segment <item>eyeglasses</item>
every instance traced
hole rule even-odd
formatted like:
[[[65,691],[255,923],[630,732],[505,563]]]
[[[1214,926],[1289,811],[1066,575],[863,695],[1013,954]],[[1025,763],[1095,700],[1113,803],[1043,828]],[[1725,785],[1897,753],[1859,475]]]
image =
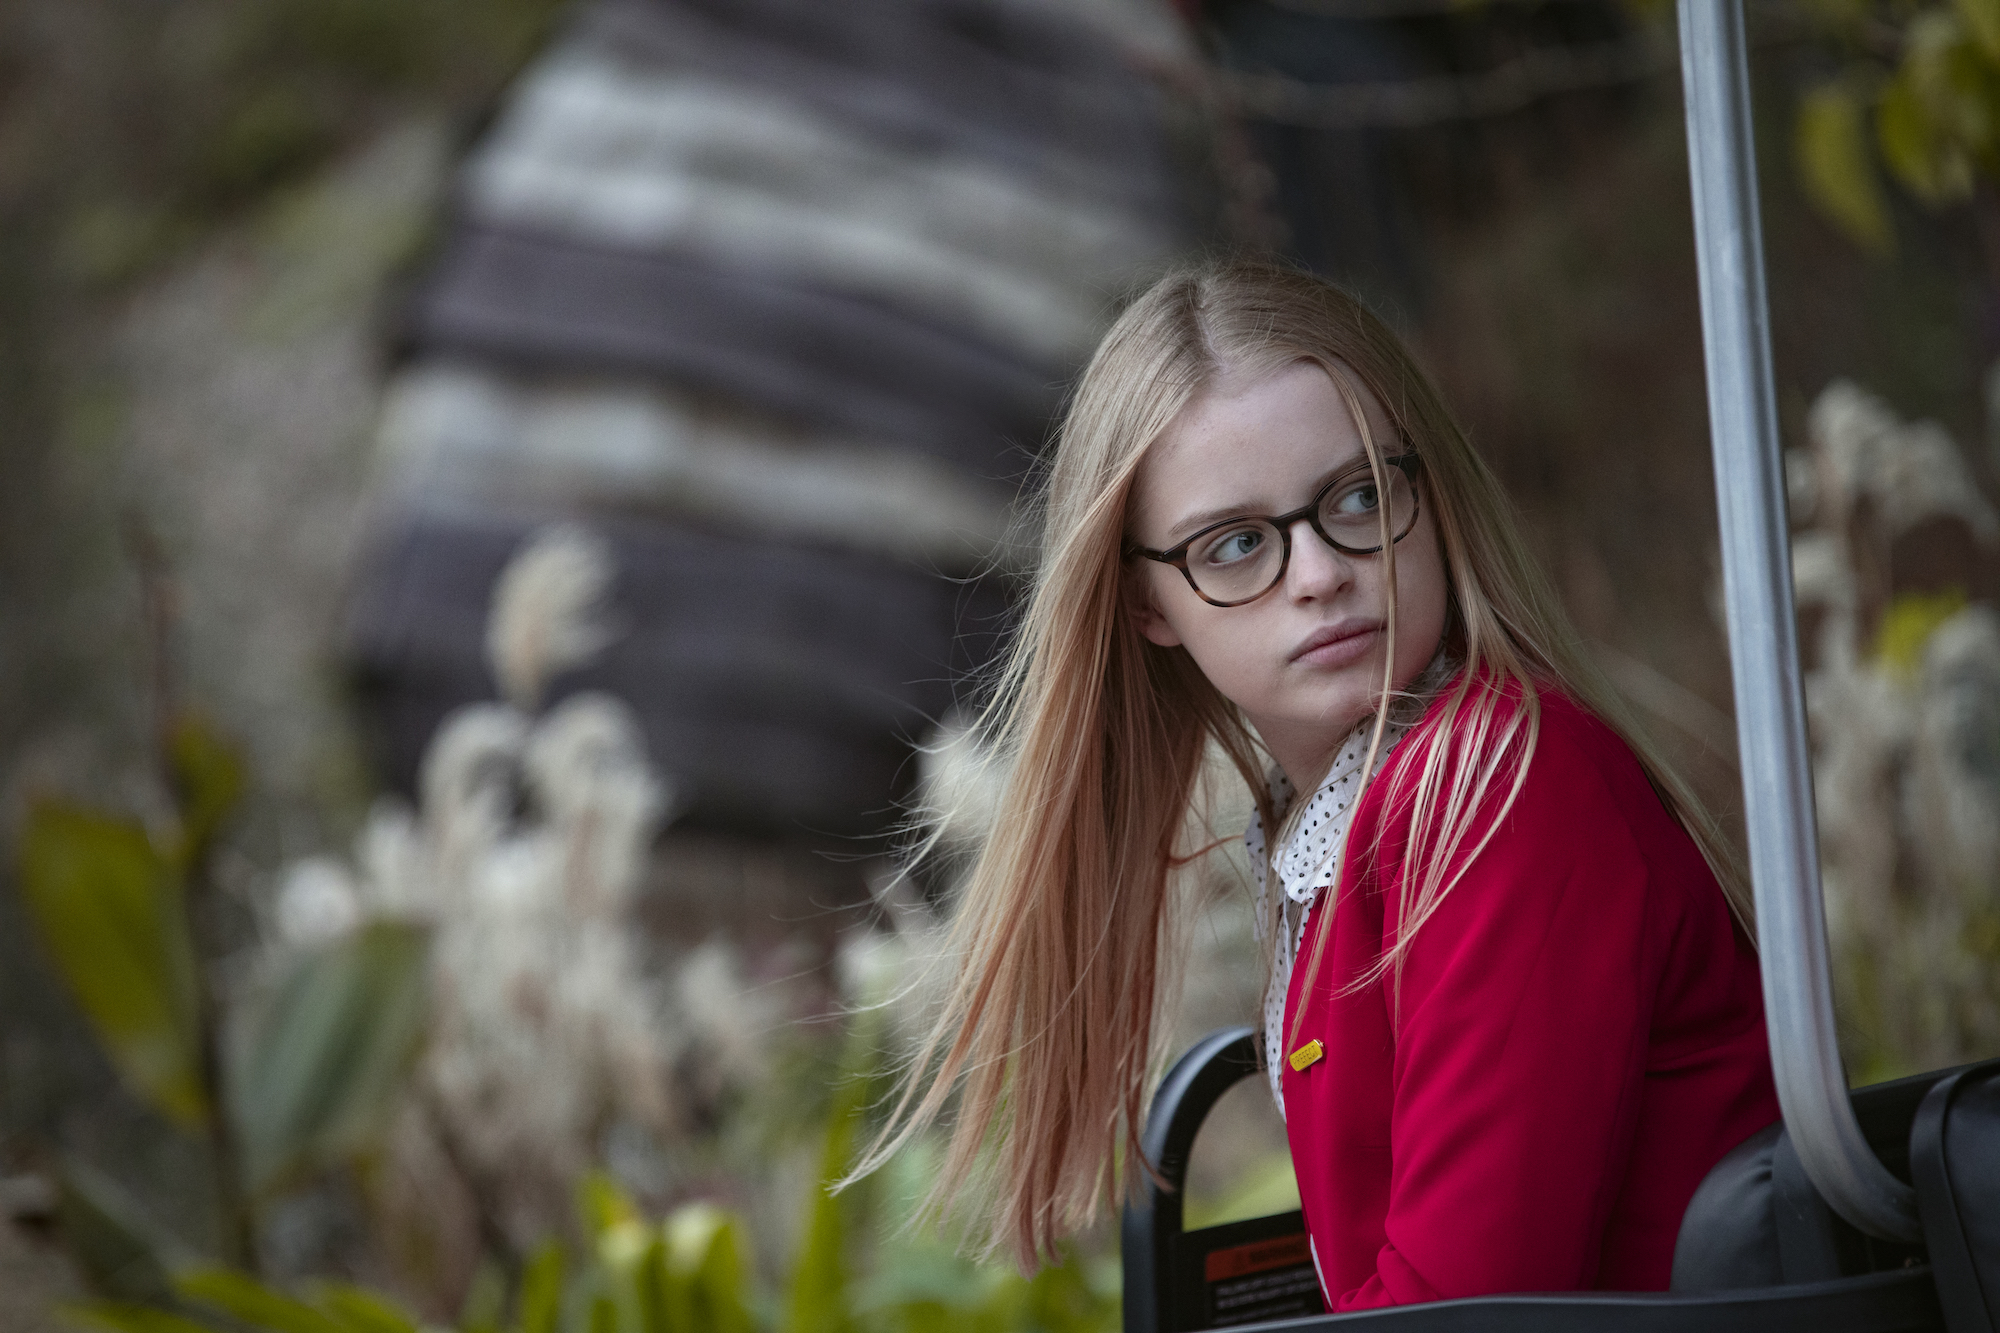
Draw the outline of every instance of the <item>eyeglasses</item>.
[[[1304,519],[1327,545],[1352,557],[1382,551],[1382,499],[1370,464],[1365,459],[1330,480],[1307,505],[1281,516],[1239,516],[1205,527],[1172,549],[1154,550],[1128,542],[1124,552],[1177,567],[1201,599],[1220,608],[1241,605],[1262,597],[1281,581],[1289,564],[1292,526]],[[1412,529],[1419,513],[1415,483],[1420,461],[1415,452],[1382,459],[1389,492],[1386,501],[1391,542],[1400,541]]]

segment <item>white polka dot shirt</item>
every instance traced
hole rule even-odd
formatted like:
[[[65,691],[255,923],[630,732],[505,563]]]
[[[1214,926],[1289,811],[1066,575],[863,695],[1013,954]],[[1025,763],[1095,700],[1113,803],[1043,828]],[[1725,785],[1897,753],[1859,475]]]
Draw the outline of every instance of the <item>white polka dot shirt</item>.
[[[1258,942],[1273,950],[1273,965],[1263,1004],[1264,1060],[1272,1094],[1282,1117],[1284,1111],[1281,1079],[1284,1012],[1293,967],[1317,895],[1337,880],[1342,851],[1362,784],[1362,771],[1374,725],[1373,717],[1364,720],[1342,743],[1330,769],[1313,795],[1288,843],[1278,852],[1277,869],[1283,895],[1282,914],[1272,909],[1267,881],[1271,861],[1261,815],[1253,815],[1244,837],[1255,887],[1255,926]],[[1418,721],[1428,699],[1456,667],[1439,655],[1392,709],[1375,768],[1379,774],[1398,744]],[[1283,822],[1296,793],[1287,777],[1274,766],[1268,778],[1273,807]],[[1281,928],[1272,931],[1274,916]]]

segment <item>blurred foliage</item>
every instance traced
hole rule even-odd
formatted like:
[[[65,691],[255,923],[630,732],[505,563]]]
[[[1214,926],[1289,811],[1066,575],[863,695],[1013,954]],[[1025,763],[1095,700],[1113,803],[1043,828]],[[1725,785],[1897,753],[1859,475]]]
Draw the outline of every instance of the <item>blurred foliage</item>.
[[[167,6],[136,0],[78,0],[58,22],[23,6],[0,18],[0,84],[17,93],[0,119],[69,124],[69,134],[36,136],[46,151],[0,160],[0,196],[27,189],[56,203],[56,250],[66,275],[87,285],[118,283],[154,267],[222,221],[303,180],[344,149],[365,141],[392,121],[428,110],[458,117],[479,111],[544,38],[564,6],[561,0],[186,0]],[[40,75],[67,67],[74,76],[61,85]],[[74,152],[79,136],[91,151]]]
[[[187,889],[243,788],[242,764],[233,749],[197,717],[182,715],[169,724],[161,740],[162,759],[178,803],[172,827],[154,831],[135,819],[45,799],[32,804],[20,841],[19,885],[31,918],[121,1076],[137,1095],[184,1129],[198,1128],[214,1113],[204,1066],[200,979],[187,911]]]
[[[244,788],[242,765],[231,745],[197,719],[182,716],[166,729],[160,746],[177,804],[170,827],[151,830],[135,819],[45,799],[32,804],[20,842],[19,887],[46,950],[127,1088],[181,1129],[205,1134],[212,1145],[216,1187],[231,1235],[247,1237],[258,1200],[302,1170],[331,1166],[369,1150],[423,1038],[428,932],[413,925],[381,921],[291,962],[237,1069],[224,1069],[218,1006],[207,997],[190,911],[211,846]],[[150,1244],[130,1207],[80,1166],[69,1183],[78,1223],[70,1235],[85,1269],[97,1275],[126,1272]]]
[[[1810,91],[1802,98],[1797,117],[1796,152],[1811,199],[1846,234],[1868,251],[1879,253],[1891,248],[1893,237],[1888,208],[1877,183],[1874,164],[1867,145],[1864,108],[1845,85],[1827,85]]]
[[[33,804],[20,842],[20,885],[29,913],[116,1068],[136,1093],[183,1129],[200,1126],[211,1113],[202,1068],[198,975],[185,907],[186,879],[196,870],[242,788],[241,765],[234,752],[198,719],[180,718],[169,728],[162,747],[180,806],[175,827],[156,834],[137,821],[47,799]]]
[[[157,851],[145,828],[134,821],[44,800],[33,807],[21,840],[19,883],[29,911],[53,960],[98,1034],[106,1053],[132,1091],[184,1129],[199,1127],[210,1112],[201,1074],[193,953],[186,929],[181,878],[172,860]]]
[[[88,1162],[74,1158],[67,1163],[60,1179],[58,1219],[65,1245],[94,1292],[115,1301],[157,1304],[171,1298],[170,1268],[193,1261],[194,1251],[157,1225],[117,1180],[99,1171]]]
[[[232,1081],[232,1112],[243,1146],[247,1184],[254,1194],[265,1195],[302,1170],[328,1167],[364,1154],[376,1141],[421,1045],[427,1008],[428,932],[418,924],[378,920],[302,959],[285,978],[247,1053],[241,1074]]]
[[[1893,599],[1885,610],[1876,638],[1875,655],[1881,663],[1902,678],[1912,678],[1921,666],[1923,651],[1934,632],[1969,604],[1964,589],[1953,587],[1934,593],[1905,593]]]
[[[1193,1230],[1249,1218],[1261,1217],[1296,1210],[1301,1206],[1295,1171],[1288,1152],[1278,1151],[1253,1162],[1220,1194],[1209,1196],[1190,1190],[1184,1205],[1184,1228]]]
[[[1794,138],[1796,160],[1805,190],[1824,215],[1862,248],[1881,255],[1894,247],[1892,213],[1881,170],[1919,201],[1934,208],[1974,200],[1980,182],[1992,183],[2000,172],[2000,0],[1809,0],[1805,13],[1842,61],[1841,72],[1804,93],[1797,108]]]
[[[660,1223],[647,1222],[607,1178],[598,1176],[582,1187],[586,1242],[576,1257],[552,1241],[528,1264],[516,1289],[511,1319],[491,1310],[468,1313],[455,1325],[460,1333],[750,1333],[761,1328],[740,1219],[708,1203],[687,1204]],[[1076,1262],[1047,1269],[1031,1280],[1004,1270],[966,1268],[960,1273],[908,1254],[887,1264],[866,1290],[843,1282],[813,1287],[835,1319],[870,1333],[1106,1333],[1117,1319],[1117,1301],[1092,1285]],[[312,1283],[297,1297],[227,1268],[194,1264],[174,1276],[171,1295],[163,1305],[101,1299],[72,1307],[70,1314],[79,1325],[119,1333],[233,1333],[243,1329],[283,1333],[423,1333],[428,1326],[384,1294],[346,1283]]]
[[[782,1310],[756,1290],[744,1225],[736,1215],[705,1201],[684,1205],[659,1222],[649,1222],[609,1175],[594,1173],[579,1186],[580,1252],[551,1239],[525,1263],[509,1303],[493,1285],[476,1281],[457,1333],[758,1333],[762,1330],[839,1329],[862,1333],[1111,1333],[1119,1312],[1116,1267],[1091,1267],[1073,1255],[1029,1279],[1007,1268],[974,1263],[938,1237],[914,1235],[886,1212],[868,1207],[869,1185],[835,1195],[830,1186],[849,1169],[869,1090],[879,1086],[869,1023],[859,1022],[850,1034],[849,1050],[866,1054],[865,1066],[848,1065],[824,1133],[820,1174],[805,1201],[804,1241],[792,1269]],[[228,1268],[184,1260],[156,1300],[105,1299],[74,1306],[69,1313],[82,1326],[118,1333],[421,1333],[428,1327],[384,1294],[341,1283],[309,1283],[301,1298]],[[856,1281],[856,1252],[871,1233],[877,1242],[869,1277]],[[126,1232],[121,1241],[134,1251],[146,1251],[146,1239]]]
[[[836,1077],[834,1098],[828,1112],[818,1178],[822,1184],[808,1200],[808,1217],[787,1297],[782,1333],[853,1333],[855,1326],[846,1294],[850,1279],[848,1234],[855,1209],[878,1184],[865,1180],[845,1193],[834,1193],[828,1186],[846,1175],[855,1156],[855,1140],[870,1094],[873,1047],[880,1010],[865,1010],[849,1031],[848,1052]]]
[[[179,808],[181,828],[173,851],[183,874],[187,873],[209,849],[226,819],[242,797],[246,780],[240,755],[214,729],[193,715],[178,717],[168,729],[163,747]]]
[[[205,1129],[240,1155],[241,1208],[252,1213],[288,1185],[377,1150],[422,1042],[428,1017],[429,931],[411,923],[377,919],[288,960],[225,1071],[210,1068],[203,1051],[219,1050],[214,1003],[205,1003],[187,895],[244,784],[232,747],[198,722],[181,722],[164,732],[162,748],[179,806],[171,829],[49,801],[35,806],[22,847],[21,886],[45,944],[128,1086],[183,1129]],[[1118,1313],[1116,1269],[1071,1258],[1032,1277],[969,1259],[939,1234],[917,1231],[906,1206],[931,1164],[924,1144],[900,1161],[895,1175],[834,1191],[851,1168],[886,1078],[881,1005],[864,1005],[849,1024],[837,1063],[816,1071],[832,1087],[818,1132],[818,1166],[782,1300],[758,1291],[744,1222],[718,1205],[695,1201],[651,1222],[608,1174],[591,1173],[577,1189],[578,1251],[551,1239],[525,1262],[511,1291],[491,1266],[473,1285],[457,1327],[463,1333],[1109,1333]],[[324,1281],[289,1294],[157,1227],[116,1181],[78,1160],[65,1172],[61,1213],[64,1238],[102,1298],[71,1309],[77,1324],[118,1333],[422,1333],[426,1326],[385,1293]]]

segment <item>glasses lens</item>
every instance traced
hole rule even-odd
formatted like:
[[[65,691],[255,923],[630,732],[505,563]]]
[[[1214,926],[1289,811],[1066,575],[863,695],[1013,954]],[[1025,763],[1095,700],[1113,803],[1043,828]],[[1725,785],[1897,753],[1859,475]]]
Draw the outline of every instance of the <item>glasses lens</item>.
[[[1272,524],[1256,519],[1207,534],[1187,551],[1187,567],[1200,593],[1216,602],[1230,602],[1248,599],[1266,590],[1278,577],[1282,563],[1282,537]]]
[[[1327,535],[1342,546],[1359,551],[1379,550],[1382,545],[1382,511],[1385,501],[1371,470],[1363,468],[1333,486],[1322,499],[1318,518]],[[1385,464],[1383,471],[1388,490],[1386,501],[1390,539],[1401,539],[1415,519],[1416,499],[1413,487],[1404,470]]]

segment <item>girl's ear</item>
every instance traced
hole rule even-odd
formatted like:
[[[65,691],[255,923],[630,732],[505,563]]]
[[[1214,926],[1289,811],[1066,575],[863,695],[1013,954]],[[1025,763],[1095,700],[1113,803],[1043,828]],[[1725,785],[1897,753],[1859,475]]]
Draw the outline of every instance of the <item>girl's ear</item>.
[[[1128,565],[1121,576],[1122,595],[1125,611],[1141,634],[1150,642],[1161,647],[1180,647],[1182,640],[1158,608],[1152,594],[1150,571]]]

